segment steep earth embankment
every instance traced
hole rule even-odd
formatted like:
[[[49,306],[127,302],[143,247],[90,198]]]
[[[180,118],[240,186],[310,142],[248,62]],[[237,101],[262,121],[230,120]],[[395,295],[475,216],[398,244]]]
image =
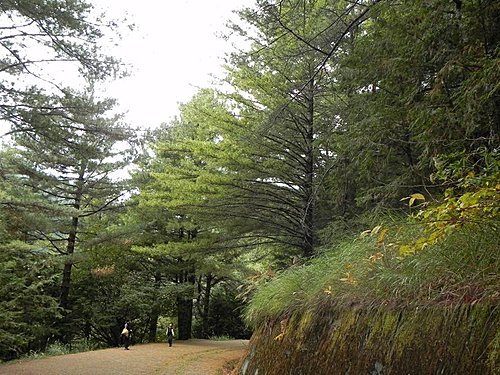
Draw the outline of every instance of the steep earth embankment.
[[[382,374],[387,375],[418,374],[489,375],[500,374],[500,318],[498,305],[463,305],[403,308],[383,306],[371,308],[349,307],[338,308],[334,304],[296,313],[290,317],[264,323],[253,335],[246,358],[241,363],[239,374],[244,375],[268,374],[277,375],[337,375]]]

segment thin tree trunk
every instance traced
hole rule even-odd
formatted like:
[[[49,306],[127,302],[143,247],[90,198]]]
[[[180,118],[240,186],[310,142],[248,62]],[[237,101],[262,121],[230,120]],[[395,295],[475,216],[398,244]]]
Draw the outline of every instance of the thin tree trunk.
[[[161,311],[161,306],[159,301],[156,298],[152,306],[149,318],[148,342],[156,342],[156,339],[158,327],[158,319],[160,315]],[[155,274],[155,295],[158,295],[161,282],[161,274],[158,270]]]
[[[64,265],[60,296],[60,307],[66,310],[70,308],[69,296],[71,285],[71,276],[73,264],[73,255],[75,251],[79,220],[79,216],[73,216],[67,242],[66,253],[67,258]],[[74,209],[79,210],[81,206],[81,201],[83,194],[84,175],[86,168],[86,162],[81,164],[77,182],[73,207]]]
[[[69,309],[69,295],[71,284],[71,277],[73,262],[72,256],[74,253],[76,240],[76,236],[78,224],[78,217],[72,217],[72,225],[70,233],[68,237],[68,242],[66,250],[66,254],[67,258],[64,265],[60,296],[60,305],[64,310]]]
[[[177,306],[178,328],[178,338],[181,340],[186,340],[191,338],[192,334],[193,301],[193,290],[190,295],[183,294],[177,295]],[[193,264],[182,259],[178,259],[179,262],[184,264],[187,270],[178,275],[176,280],[178,284],[189,283],[193,288],[196,282],[195,271]],[[184,228],[180,228],[179,233],[179,239],[183,239],[186,235],[188,241],[195,239],[198,231],[196,229],[184,231]]]
[[[306,96],[308,107],[306,129],[307,129],[306,136],[305,174],[304,199],[303,237],[303,243],[302,248],[304,257],[309,257],[313,255],[315,243],[314,238],[314,212],[315,206],[314,187],[313,183],[314,179],[314,144],[313,146],[314,137],[314,80],[311,80],[309,84],[309,89]]]
[[[79,221],[79,216],[73,216],[71,220],[71,225],[67,241],[66,254],[66,259],[63,270],[63,275],[61,284],[59,304],[63,311],[63,315],[61,323],[62,329],[58,339],[64,343],[71,343],[72,332],[67,324],[69,324],[67,312],[71,309],[69,296],[70,296],[72,269],[74,263],[73,256],[76,248],[76,244]],[[86,163],[81,163],[79,174],[76,184],[75,196],[73,206],[74,209],[79,210],[81,206],[81,202],[83,194],[84,176],[86,168]]]
[[[210,302],[210,297],[212,285],[213,276],[209,273],[206,277],[206,284],[204,293],[203,300],[202,333],[203,337],[208,338],[209,334]]]

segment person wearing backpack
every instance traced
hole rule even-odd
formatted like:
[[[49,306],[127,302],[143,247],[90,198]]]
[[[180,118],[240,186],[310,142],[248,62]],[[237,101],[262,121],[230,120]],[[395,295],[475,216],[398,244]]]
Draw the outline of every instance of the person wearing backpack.
[[[175,334],[174,330],[173,325],[174,324],[170,323],[167,328],[166,331],[167,342],[168,342],[170,348],[172,345],[173,339]]]
[[[122,342],[123,342],[125,351],[126,350],[130,350],[129,349],[131,334],[132,330],[129,327],[128,321],[127,323],[125,323],[124,327],[121,333]]]

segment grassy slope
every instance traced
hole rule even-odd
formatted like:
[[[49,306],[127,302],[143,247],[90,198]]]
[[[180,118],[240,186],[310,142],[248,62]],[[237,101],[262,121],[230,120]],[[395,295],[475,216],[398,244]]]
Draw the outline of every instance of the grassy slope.
[[[417,234],[418,230],[415,226],[392,228],[392,237],[386,236],[383,243],[372,237],[357,238],[321,255],[304,265],[290,268],[258,290],[247,310],[247,321],[254,325],[265,320],[278,318],[297,310],[309,309],[327,300],[334,299],[337,304],[384,305],[425,305],[467,303],[474,304],[479,302],[492,301],[498,302],[500,298],[500,277],[498,273],[500,266],[500,233],[495,225],[481,227],[473,226],[455,231],[442,242],[436,245],[428,247],[416,254],[405,256],[399,254],[398,246],[392,244],[408,241]]]

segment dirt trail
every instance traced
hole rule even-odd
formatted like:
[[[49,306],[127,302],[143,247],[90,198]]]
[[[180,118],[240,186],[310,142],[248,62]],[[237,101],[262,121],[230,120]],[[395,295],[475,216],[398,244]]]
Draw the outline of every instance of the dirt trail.
[[[120,348],[116,348],[31,360],[22,361],[0,365],[0,374],[17,375],[117,375],[131,374],[138,375],[216,375],[227,361],[241,358],[248,344],[247,340],[214,341],[193,339],[188,341],[178,341],[171,347],[164,343],[150,344],[131,346],[129,351]]]

